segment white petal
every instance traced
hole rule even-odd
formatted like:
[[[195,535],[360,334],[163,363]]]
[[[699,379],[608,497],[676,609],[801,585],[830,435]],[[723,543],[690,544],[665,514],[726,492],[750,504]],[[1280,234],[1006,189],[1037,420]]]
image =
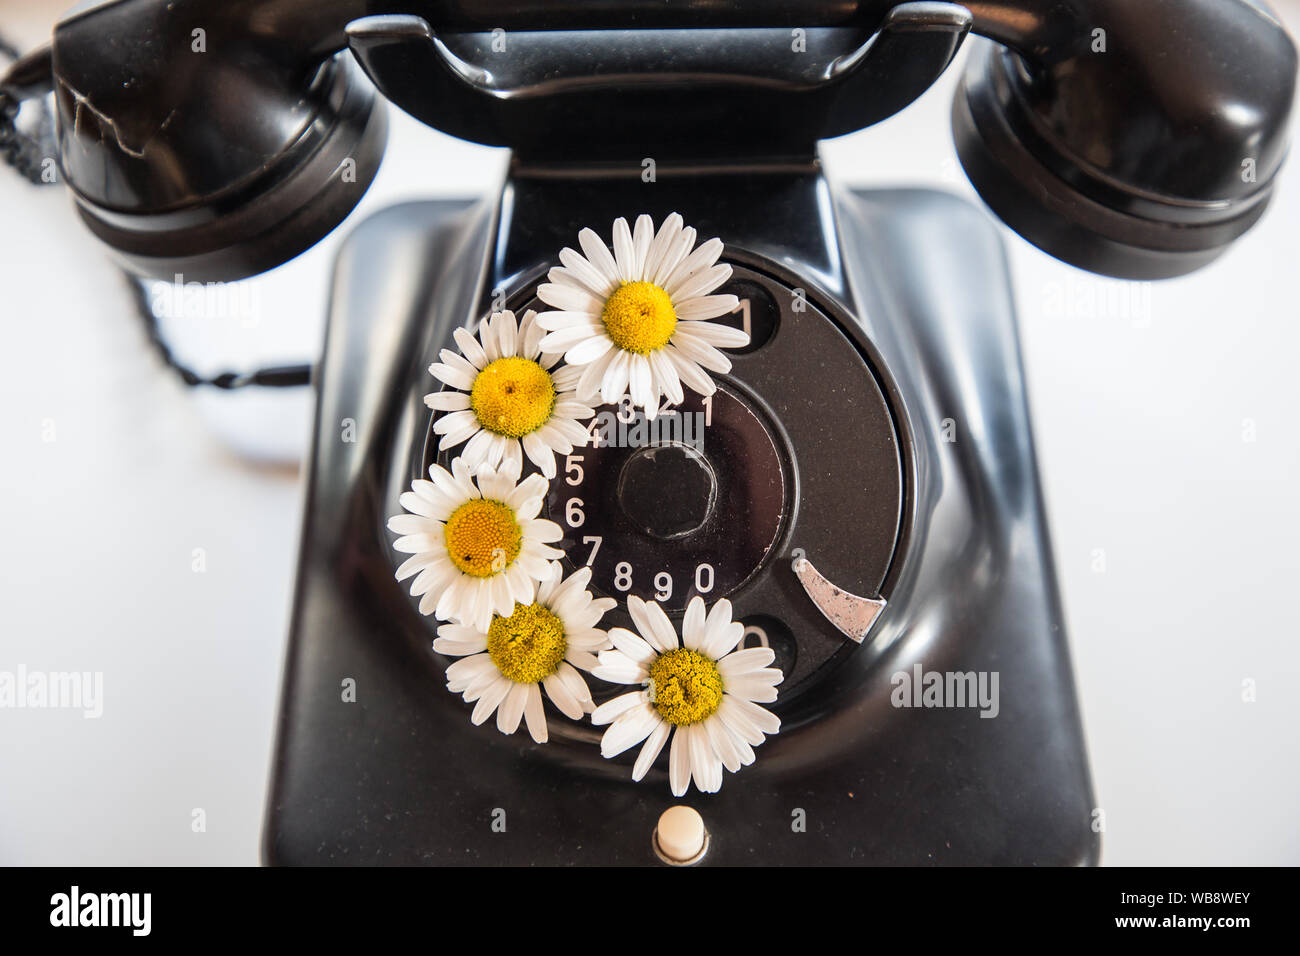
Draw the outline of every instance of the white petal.
[[[590,691],[580,673],[571,665],[562,660],[554,674],[554,676],[561,681],[569,692],[582,706],[585,713],[594,709]]]
[[[773,684],[748,676],[728,678],[725,683],[727,693],[742,699],[758,703],[771,703],[777,699],[777,690]]]
[[[743,636],[744,629],[743,625],[732,620],[732,607],[730,602],[724,598],[715,603],[706,619],[706,634],[703,651],[706,655],[716,661],[728,654],[739,642]]]
[[[454,340],[467,360],[477,369],[481,370],[487,363],[487,356],[480,342],[464,328],[457,328],[453,333]]]
[[[531,433],[524,436],[522,440],[523,450],[531,461],[540,468],[547,479],[553,479],[557,472],[554,450],[536,433]]]
[[[596,708],[591,715],[592,724],[598,726],[610,723],[620,715],[635,706],[645,701],[646,695],[644,691],[633,691],[621,695],[610,700]]]
[[[594,361],[614,347],[614,343],[602,332],[592,335],[566,351],[565,356],[566,361],[574,365],[583,365]]]
[[[674,309],[679,321],[700,321],[715,318],[735,312],[739,304],[738,298],[733,294],[716,294],[712,295],[697,296],[685,301],[674,302]]]
[[[590,290],[560,284],[545,284],[538,287],[538,295],[546,304],[561,311],[584,314],[593,317],[599,317],[604,308],[604,301],[596,297]]]
[[[603,651],[598,655],[599,665],[591,671],[593,676],[611,683],[628,684],[642,683],[648,675],[646,669],[618,651]]]
[[[471,498],[477,499],[481,497],[472,472],[464,463],[457,458],[453,458],[451,462],[451,472],[442,471],[443,475],[449,478],[458,492],[459,500],[465,501]],[[439,481],[435,476],[435,482]],[[433,466],[431,466],[431,477]]]
[[[634,247],[631,233],[627,220],[621,216],[614,222],[613,235],[614,256],[616,264],[616,271],[620,281],[626,283],[634,280],[634,273],[636,265]]]
[[[677,647],[677,639],[669,623],[667,636],[661,632],[656,619],[652,618],[650,607],[657,607],[652,602],[648,603],[637,596],[629,594],[627,598],[627,609],[637,629],[644,641],[660,653],[671,651]]]
[[[757,746],[763,742],[766,733],[775,733],[779,730],[780,720],[775,715],[756,704],[725,693],[715,715],[719,718],[742,740],[752,746]]]
[[[458,411],[470,409],[470,396],[464,392],[453,390],[444,390],[426,395],[424,400],[426,406],[433,410],[440,411]]]
[[[496,668],[489,655],[481,654],[473,657],[464,658],[449,665],[446,671],[445,675],[449,682],[457,682],[466,685],[478,677],[489,672],[496,672]]]
[[[472,379],[476,377],[479,370],[457,351],[445,348],[440,350],[439,355],[440,361],[466,374]]]
[[[536,743],[546,743],[548,739],[548,730],[544,712],[541,690],[537,684],[526,685],[527,694],[524,713],[525,721],[530,734]]]
[[[691,298],[709,293],[726,283],[730,279],[732,272],[731,266],[726,264],[719,264],[699,271],[680,282],[675,291],[669,293],[675,301],[680,300],[685,301]]]
[[[712,395],[716,390],[716,385],[697,363],[685,356],[670,343],[662,352],[671,362],[680,379],[682,384],[705,396]]]
[[[524,534],[531,541],[543,543],[549,543],[562,540],[564,533],[560,526],[554,522],[546,519],[533,519],[521,523]]]
[[[604,376],[601,387],[601,398],[607,405],[619,402],[627,390],[629,380],[631,353],[619,349]]]
[[[654,273],[648,280],[661,287],[663,280],[667,278],[687,254],[694,244],[696,233],[692,227],[684,227],[677,235],[673,237],[663,256],[658,264]]]
[[[614,258],[609,249],[594,230],[585,227],[579,234],[579,243],[588,261],[603,275],[617,285],[620,280],[618,268]]]
[[[616,278],[612,275],[606,275],[589,261],[573,249],[566,247],[559,254],[560,261],[568,272],[603,301],[613,292],[617,285]]]
[[[440,452],[457,446],[481,433],[481,429],[476,419],[467,421],[445,434],[439,444]],[[465,463],[471,472],[477,467],[480,461],[472,456],[467,456],[463,450],[460,457],[465,459]],[[484,453],[491,447],[486,441],[478,446]]]
[[[630,279],[637,280],[644,276],[646,258],[654,237],[653,219],[645,213],[637,217],[633,233],[633,268]]]
[[[616,627],[607,631],[609,640],[613,643],[614,647],[629,659],[643,666],[647,666],[657,657],[657,652],[646,641],[624,628]]]
[[[677,732],[672,735],[669,761],[670,767],[670,787],[674,796],[680,797],[685,794],[689,786],[691,771],[689,747],[681,728],[677,728]]]
[[[496,322],[493,316],[489,317],[481,322],[478,331],[478,336],[484,350],[486,357],[489,362],[495,361],[503,357],[500,351],[496,328]]]
[[[601,756],[608,758],[615,756],[646,739],[662,721],[654,707],[647,703],[643,703],[629,709],[616,719],[602,737],[601,746]]]
[[[548,333],[541,341],[541,347],[546,351],[566,353],[570,350],[594,338],[606,338],[603,327],[588,323],[584,324],[568,326]]]
[[[569,690],[561,679],[553,674],[543,679],[543,685],[548,696],[561,712],[570,718],[576,720],[580,720],[585,712],[581,703]]]
[[[646,616],[660,646],[667,650],[676,649],[679,645],[677,633],[670,620],[658,603],[652,601],[645,604]]]
[[[723,677],[737,677],[749,672],[765,668],[774,661],[775,657],[774,651],[767,647],[754,647],[736,651],[719,660],[717,664],[719,672]]]
[[[447,586],[459,573],[449,562],[440,561],[441,555],[431,565],[423,569],[412,583],[410,590],[411,595],[418,595],[428,592],[439,592]]]
[[[731,772],[736,772],[742,764],[741,754],[735,743],[735,738],[722,721],[711,715],[702,723],[713,749],[726,769]]]
[[[459,641],[448,638],[436,638],[433,643],[433,650],[437,653],[453,657],[461,657],[482,653],[486,648],[486,639],[471,641]]]
[[[713,793],[720,788],[722,776],[721,761],[714,752],[704,727],[700,724],[687,726],[693,778],[699,791]]]
[[[652,351],[648,356],[654,378],[654,386],[656,393],[661,392],[667,396],[670,403],[674,405],[681,404],[684,400],[684,394],[681,382],[677,372],[673,364],[666,355],[663,349]]]
[[[460,457],[475,471],[485,468],[491,469],[492,465],[489,459],[492,451],[494,435],[486,430],[478,430],[472,436],[460,453]]]
[[[669,251],[680,234],[683,222],[682,217],[677,213],[673,213],[665,219],[653,240],[647,253],[645,263],[640,276],[646,281],[653,281],[653,276],[657,274],[665,256]]]
[[[682,337],[699,341],[709,345],[721,348],[740,348],[749,344],[750,336],[743,330],[713,322],[696,322],[682,327],[673,336],[674,342]]]
[[[441,536],[436,536],[426,533],[408,535],[397,538],[393,543],[392,547],[396,550],[403,553],[412,554],[431,551],[441,548],[442,544]]]
[[[497,436],[499,444],[503,451],[501,458],[502,464],[517,470],[522,470],[522,456],[520,440],[503,436]]]
[[[573,447],[586,445],[591,437],[590,432],[582,425],[572,419],[553,419],[542,429],[563,439],[568,447],[557,446],[557,448],[567,454]]]
[[[545,330],[541,328],[537,320],[537,312],[530,310],[525,314],[520,326],[520,345],[519,354],[524,357],[536,359],[540,352],[540,342]]]
[[[603,380],[610,366],[620,352],[612,349],[583,368],[582,372],[576,387],[576,393],[584,401],[589,399],[594,402],[598,397]]]
[[[488,688],[478,700],[471,715],[471,722],[475,725],[481,725],[495,711],[497,707],[504,699],[514,684],[504,677],[499,677]]]
[[[395,573],[395,579],[400,582],[411,576],[416,574],[434,563],[438,557],[435,553],[414,553],[401,564]]]
[[[700,650],[705,642],[705,630],[706,614],[705,601],[697,594],[689,602],[685,612],[682,628],[683,645],[692,650]]]
[[[546,331],[557,332],[575,329],[604,330],[604,324],[600,318],[603,307],[599,310],[591,312],[585,310],[575,311],[548,311],[540,314],[537,321]]]
[[[660,721],[643,745],[633,768],[633,781],[641,781],[660,753],[672,730],[672,725],[665,721]]]
[[[530,688],[537,685],[514,683],[508,692],[497,713],[497,729],[505,734],[513,734],[517,729],[524,712]]]
[[[684,300],[686,296],[678,295],[676,290],[682,286],[687,278],[713,266],[723,251],[723,242],[717,238],[712,238],[699,246],[679,264],[663,282],[662,287],[674,301]]]
[[[646,410],[648,417],[653,418],[657,409],[658,399],[657,390],[652,388],[653,379],[649,361],[645,355],[633,355],[630,360],[629,373],[629,381],[632,400],[634,405]]]
[[[429,372],[444,383],[458,389],[467,390],[472,389],[474,377],[449,365],[441,363],[435,363],[429,366]]]
[[[499,351],[502,356],[516,356],[518,347],[518,327],[513,312],[508,310],[499,314],[494,324]]]
[[[684,356],[706,369],[719,373],[727,373],[731,368],[731,360],[712,346],[704,342],[697,337],[684,331],[678,331],[673,334],[670,344]],[[680,330],[690,329],[694,326],[679,326]]]
[[[441,530],[440,524],[422,516],[414,514],[402,514],[391,517],[387,525],[389,530],[399,535],[422,534],[433,532],[437,532]]]

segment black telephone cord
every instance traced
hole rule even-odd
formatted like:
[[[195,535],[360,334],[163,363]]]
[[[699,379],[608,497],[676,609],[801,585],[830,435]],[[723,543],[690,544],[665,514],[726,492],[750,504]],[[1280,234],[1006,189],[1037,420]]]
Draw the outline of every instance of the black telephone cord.
[[[203,377],[176,359],[163,335],[145,283],[138,277],[124,271],[123,275],[129,286],[137,312],[143,324],[147,338],[166,366],[175,371],[187,386],[209,386],[225,390],[230,390],[252,385],[266,387],[294,387],[310,385],[312,366],[305,364],[262,368],[248,372],[224,372],[212,377]]]
[[[53,119],[43,99],[31,101],[35,116],[33,125],[34,135],[26,135],[18,128],[17,117],[25,101],[0,84],[0,158],[30,182],[41,186],[53,181],[42,177],[44,159],[55,154]],[[19,51],[0,36],[0,55],[12,62],[19,59]]]

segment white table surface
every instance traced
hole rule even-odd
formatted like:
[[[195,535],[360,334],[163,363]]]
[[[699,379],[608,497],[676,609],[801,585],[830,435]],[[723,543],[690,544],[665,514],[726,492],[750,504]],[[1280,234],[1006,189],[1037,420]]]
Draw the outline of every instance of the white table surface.
[[[103,671],[104,711],[97,721],[68,710],[0,710],[0,864],[257,863],[302,499],[298,463],[309,427],[309,394],[200,394],[182,387],[147,349],[118,275],[76,217],[62,189],[34,189],[0,168],[0,408],[4,409],[0,482],[0,670]],[[1185,279],[1138,287],[1096,278],[1057,262],[1003,228],[1011,256],[1036,433],[1099,807],[1105,810],[1103,857],[1108,864],[1300,864],[1300,694],[1300,633],[1293,600],[1300,577],[1300,298],[1300,162],[1291,162],[1264,221],[1214,265]],[[176,351],[211,370],[315,357],[321,343],[326,280],[338,233],[314,250],[252,283],[253,314],[171,322]],[[827,170],[841,183],[931,185],[974,197],[954,157],[947,115],[959,64],[912,108],[872,129],[826,145]],[[426,130],[393,109],[393,132],[381,176],[349,223],[395,200],[489,193],[503,175],[505,155]],[[62,4],[0,1],[0,34],[39,43]],[[1300,2],[1280,4],[1294,31],[1300,33]],[[205,811],[206,832],[191,828],[195,808]],[[1256,700],[1242,701],[1245,680],[1254,681]],[[207,570],[193,571],[197,548]]]

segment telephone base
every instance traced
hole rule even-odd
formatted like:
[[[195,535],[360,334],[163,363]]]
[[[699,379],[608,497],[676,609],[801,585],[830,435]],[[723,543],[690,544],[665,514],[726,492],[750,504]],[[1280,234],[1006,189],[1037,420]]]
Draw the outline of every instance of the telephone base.
[[[394,575],[385,521],[407,481],[427,428],[425,369],[453,327],[487,303],[495,276],[483,276],[502,213],[495,203],[421,202],[386,208],[354,228],[338,259],[325,355],[320,366],[318,408],[263,856],[271,864],[655,864],[652,834],[663,810],[683,802],[701,811],[710,846],[700,865],[899,864],[1092,864],[1099,858],[1091,785],[1032,445],[1007,268],[999,239],[987,216],[953,196],[924,190],[846,191],[807,207],[805,232],[828,236],[843,284],[836,292],[885,361],[906,409],[913,453],[903,560],[889,582],[888,606],[870,635],[760,749],[756,764],[727,777],[720,793],[673,798],[659,769],[635,784],[625,762],[599,760],[596,733],[535,746],[525,733],[508,736],[469,723],[469,706],[445,690],[441,665],[429,648],[433,622],[419,617]],[[688,219],[727,200],[703,183],[674,197]],[[797,270],[774,238],[767,254]],[[808,194],[831,195],[818,172]]]

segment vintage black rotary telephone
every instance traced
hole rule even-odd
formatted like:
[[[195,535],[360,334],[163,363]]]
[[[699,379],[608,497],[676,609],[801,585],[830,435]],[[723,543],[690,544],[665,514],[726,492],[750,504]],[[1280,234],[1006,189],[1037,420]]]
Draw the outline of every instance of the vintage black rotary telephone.
[[[1093,862],[1099,852],[1091,792],[1035,464],[1005,262],[997,234],[979,210],[940,192],[836,190],[821,173],[816,142],[873,124],[907,106],[941,74],[970,32],[992,39],[974,51],[951,112],[959,156],[982,198],[1016,231],[1051,254],[1096,273],[1139,278],[1175,277],[1207,264],[1261,217],[1286,150],[1296,71],[1296,48],[1265,3],[1242,0],[996,0],[988,2],[650,2],[286,0],[122,0],[83,4],[57,26],[51,46],[18,62],[4,81],[14,99],[54,90],[61,170],[85,222],[132,271],[215,281],[248,276],[294,257],[341,223],[380,164],[386,128],[375,90],[431,127],[515,151],[502,193],[481,202],[423,202],[390,208],[356,226],[337,261],[327,345],[317,372],[318,414],[265,851],[270,862],[652,862],[650,831],[671,800],[660,769],[633,785],[623,764],[599,758],[592,728],[556,725],[546,748],[470,726],[429,645],[432,629],[396,581],[384,523],[407,484],[433,460],[425,368],[457,328],[503,305],[523,310],[556,254],[584,226],[674,211],[726,244],[742,321],[754,335],[712,402],[704,452],[713,474],[707,495],[689,463],[638,478],[683,490],[677,508],[648,511],[622,493],[628,448],[587,449],[552,482],[549,505],[571,564],[591,563],[599,591],[656,596],[677,616],[691,593],[730,597],[752,640],[770,643],[788,677],[775,708],[784,722],[758,762],[713,796],[690,795],[712,835],[706,863]],[[901,678],[926,671],[999,675],[997,716],[976,709],[911,707],[896,694]],[[340,703],[340,682],[354,681],[356,703]]]

